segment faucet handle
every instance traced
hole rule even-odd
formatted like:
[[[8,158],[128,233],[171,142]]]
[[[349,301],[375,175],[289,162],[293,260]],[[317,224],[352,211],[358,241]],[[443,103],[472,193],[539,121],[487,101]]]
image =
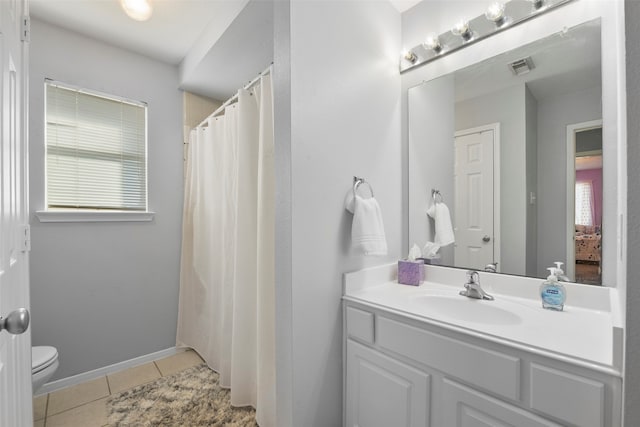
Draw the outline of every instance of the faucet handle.
[[[484,271],[496,273],[494,272],[497,272],[497,268],[498,262],[494,262],[496,261],[493,262],[488,264],[484,267]]]
[[[466,274],[467,274],[467,283],[471,284],[474,283],[479,283],[479,275],[478,271],[474,270],[468,270]]]

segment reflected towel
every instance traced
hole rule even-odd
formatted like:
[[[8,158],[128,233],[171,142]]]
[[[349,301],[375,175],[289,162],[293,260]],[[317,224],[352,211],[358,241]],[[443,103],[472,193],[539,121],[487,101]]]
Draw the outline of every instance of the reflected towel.
[[[360,251],[366,255],[371,256],[382,256],[387,255],[387,246],[382,217],[381,210],[377,201],[373,198],[364,199],[356,195],[354,203],[354,215],[352,227],[352,245],[353,249]]]
[[[435,232],[434,243],[442,247],[454,243],[455,239],[449,210],[445,203],[440,202],[434,204],[427,210],[427,214],[434,219],[435,225]]]

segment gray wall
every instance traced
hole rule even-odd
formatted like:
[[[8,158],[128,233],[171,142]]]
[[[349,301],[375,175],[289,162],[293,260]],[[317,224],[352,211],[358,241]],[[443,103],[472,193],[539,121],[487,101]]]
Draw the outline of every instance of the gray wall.
[[[500,123],[500,204],[501,253],[500,272],[523,275],[526,271],[526,175],[521,172],[526,169],[525,90],[524,84],[519,84],[491,94],[456,103],[456,130],[463,130],[493,123]]]
[[[30,79],[30,212],[44,209],[44,77],[104,92],[148,102],[148,181],[150,209],[156,212],[155,221],[148,223],[41,223],[32,214],[31,290],[34,345],[54,345],[60,353],[60,366],[55,378],[63,378],[175,346],[180,250],[182,198],[182,95],[177,89],[178,69],[32,19]]]
[[[637,271],[637,267],[640,263],[640,188],[637,184],[640,180],[640,119],[640,51],[640,2],[626,0],[625,5],[625,16],[627,59],[626,71],[627,85],[627,142],[628,190],[627,249],[627,284],[625,374],[624,383],[625,392],[624,413],[625,426],[640,426],[640,281]]]
[[[401,202],[400,97],[400,77],[398,73],[397,55],[400,50],[400,15],[389,2],[355,2],[298,1],[290,3],[290,22],[291,202],[291,319],[277,326],[278,333],[291,333],[292,426],[342,426],[342,317],[341,302],[343,273],[395,260],[400,256],[402,209]],[[389,252],[387,257],[369,258],[350,252],[351,215],[344,210],[343,199],[351,188],[354,175],[365,177],[371,183],[382,210]],[[275,108],[282,113],[288,109],[286,101]],[[276,46],[277,58],[283,57],[282,46]],[[278,378],[287,380],[288,373],[278,372]],[[277,88],[286,93],[286,84],[278,84]],[[276,22],[287,12],[277,11]],[[281,69],[276,75],[279,79],[287,72]],[[278,183],[286,182],[286,177],[279,176]],[[286,43],[286,34],[280,34],[282,42]],[[287,248],[286,236],[281,242]],[[282,94],[276,93],[277,103]],[[276,68],[287,65],[275,63]],[[276,31],[283,30],[278,23]]]
[[[540,172],[538,176],[538,202],[537,206],[538,222],[538,275],[544,276],[548,267],[553,266],[555,261],[564,261],[566,257],[566,216],[567,190],[566,186],[567,168],[566,127],[568,125],[602,118],[601,87],[548,99],[538,100],[538,165]],[[614,267],[603,262],[603,282],[606,270]],[[603,239],[607,232],[614,233],[613,229],[603,230]]]

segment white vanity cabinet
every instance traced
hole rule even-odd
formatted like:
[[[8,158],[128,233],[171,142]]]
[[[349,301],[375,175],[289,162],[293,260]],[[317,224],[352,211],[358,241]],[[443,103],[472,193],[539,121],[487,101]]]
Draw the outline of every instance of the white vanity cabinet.
[[[500,343],[472,331],[468,333],[459,328],[450,328],[409,314],[344,298],[345,396],[345,427],[395,427],[516,426],[520,427],[557,426],[606,427],[620,426],[621,377],[586,363],[573,363],[569,358],[553,357],[542,352]]]

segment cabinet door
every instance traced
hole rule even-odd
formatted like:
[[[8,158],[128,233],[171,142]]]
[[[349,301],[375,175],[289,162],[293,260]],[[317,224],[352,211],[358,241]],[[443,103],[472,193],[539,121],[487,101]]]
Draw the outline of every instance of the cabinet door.
[[[442,404],[444,425],[451,427],[561,427],[560,425],[540,417],[520,408],[516,407],[467,387],[444,378],[443,383]]]
[[[429,426],[430,382],[430,376],[425,373],[350,340],[347,340],[346,403],[346,427],[425,427]]]

